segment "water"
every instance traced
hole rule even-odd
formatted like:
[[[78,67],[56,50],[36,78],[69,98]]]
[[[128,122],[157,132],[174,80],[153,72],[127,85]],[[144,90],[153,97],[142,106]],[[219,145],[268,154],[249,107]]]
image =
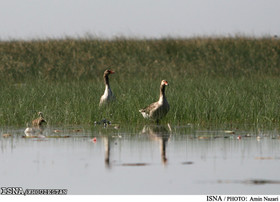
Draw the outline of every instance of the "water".
[[[0,174],[1,183],[0,187],[22,187],[23,189],[40,188],[44,189],[49,188],[67,189],[69,194],[279,194],[280,182],[279,172],[280,168],[280,140],[278,131],[235,131],[234,135],[231,131],[217,130],[199,130],[188,126],[182,127],[152,126],[130,129],[116,129],[112,127],[103,128],[102,126],[97,126],[91,129],[77,128],[58,129],[55,133],[53,128],[47,128],[43,133],[46,137],[41,137],[24,138],[24,129],[1,129]],[[11,137],[1,137],[6,133],[10,133]]]

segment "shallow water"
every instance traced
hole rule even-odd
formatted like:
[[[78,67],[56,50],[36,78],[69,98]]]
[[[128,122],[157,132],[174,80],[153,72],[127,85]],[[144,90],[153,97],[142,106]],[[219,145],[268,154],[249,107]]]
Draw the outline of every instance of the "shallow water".
[[[97,126],[90,129],[80,127],[72,128],[46,128],[41,135],[28,138],[24,137],[24,129],[1,129],[0,159],[1,163],[0,170],[1,187],[22,187],[23,189],[40,188],[44,189],[49,188],[67,189],[69,194],[279,194],[280,182],[279,172],[280,168],[280,140],[278,131],[250,131],[200,130],[187,126],[180,127],[156,126],[150,126],[128,129]],[[11,136],[3,138],[2,134],[10,134]]]

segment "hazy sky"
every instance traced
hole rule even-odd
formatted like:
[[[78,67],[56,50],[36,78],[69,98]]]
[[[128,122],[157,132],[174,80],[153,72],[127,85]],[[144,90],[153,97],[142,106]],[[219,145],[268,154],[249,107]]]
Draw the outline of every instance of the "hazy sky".
[[[99,37],[112,37],[121,36],[155,38],[165,37],[170,36],[174,37],[178,36],[182,37],[222,35],[231,36],[236,34],[253,36],[274,35],[280,35],[280,0],[0,0],[0,40],[13,39],[34,39],[49,37],[54,38],[67,36],[80,37],[89,34]]]

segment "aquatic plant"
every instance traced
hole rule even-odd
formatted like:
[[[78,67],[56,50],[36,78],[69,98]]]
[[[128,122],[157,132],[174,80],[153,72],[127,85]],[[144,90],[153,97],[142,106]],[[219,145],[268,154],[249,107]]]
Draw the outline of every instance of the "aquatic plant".
[[[257,124],[262,125],[277,124],[280,120],[279,112],[280,40],[269,38],[259,38],[261,39],[237,37],[238,38],[204,38],[148,40],[118,39],[107,41],[87,38],[78,40],[68,39],[61,40],[19,41],[0,42],[0,125],[25,125],[29,120],[33,120],[39,111],[43,112],[48,123],[53,125],[70,124],[84,124],[91,125],[96,121],[105,118],[115,123],[128,124],[136,124],[147,123],[138,111],[146,104],[156,101],[158,96],[158,83],[164,78],[170,83],[166,93],[170,107],[170,111],[162,121],[177,124],[184,124],[191,123],[203,125],[214,124]],[[118,72],[111,82],[117,101],[108,107],[102,109],[98,108],[99,100],[104,90],[102,74],[108,66]]]

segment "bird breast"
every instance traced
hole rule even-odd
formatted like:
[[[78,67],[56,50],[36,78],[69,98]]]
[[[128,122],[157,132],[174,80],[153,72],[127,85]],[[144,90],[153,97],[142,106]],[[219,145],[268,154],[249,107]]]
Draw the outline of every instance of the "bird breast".
[[[101,97],[100,102],[100,104],[105,103],[109,101],[113,100],[114,95],[113,94],[110,88],[111,87],[109,87],[106,85],[104,93]]]

